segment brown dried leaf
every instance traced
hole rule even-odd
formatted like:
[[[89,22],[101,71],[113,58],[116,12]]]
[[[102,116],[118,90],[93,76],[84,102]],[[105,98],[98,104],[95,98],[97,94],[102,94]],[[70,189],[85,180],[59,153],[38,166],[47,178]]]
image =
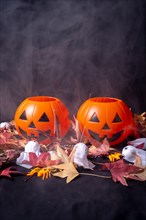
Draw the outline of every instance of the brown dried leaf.
[[[140,181],[146,181],[146,167],[140,172],[135,174],[131,174],[132,177],[133,175],[133,178],[138,178],[142,180]]]
[[[134,120],[138,130],[138,132],[141,136],[146,137],[146,112],[141,113],[143,114],[137,115],[139,114],[134,114]]]

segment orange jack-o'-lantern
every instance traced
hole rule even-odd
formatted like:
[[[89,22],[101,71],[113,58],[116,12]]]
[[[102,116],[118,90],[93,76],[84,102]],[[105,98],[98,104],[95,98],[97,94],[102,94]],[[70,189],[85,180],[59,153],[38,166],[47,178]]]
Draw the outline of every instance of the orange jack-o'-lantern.
[[[60,133],[60,137],[64,137],[69,129],[70,125],[69,113],[68,110],[64,104],[58,98],[45,96],[38,96],[34,97],[30,97],[24,100],[19,106],[16,111],[14,121],[15,121],[15,125],[18,132],[22,137],[28,140],[36,140],[41,143],[47,143],[51,142],[51,137],[54,137],[56,130],[57,129],[58,129]]]
[[[101,141],[106,137],[110,143],[110,145],[114,145],[118,144],[123,141],[130,135],[132,135],[135,126],[132,114],[130,110],[126,104],[121,100],[116,98],[102,97],[94,97],[96,98],[91,98],[84,102],[79,109],[77,113],[77,120],[78,120],[81,132],[83,132],[83,136],[91,137],[99,141]]]

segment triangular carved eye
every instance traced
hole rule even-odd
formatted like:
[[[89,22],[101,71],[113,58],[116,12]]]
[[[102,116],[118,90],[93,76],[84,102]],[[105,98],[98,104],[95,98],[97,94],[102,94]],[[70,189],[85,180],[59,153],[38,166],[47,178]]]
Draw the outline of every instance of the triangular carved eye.
[[[95,112],[90,119],[91,122],[100,122]]]
[[[117,113],[113,121],[113,123],[120,122],[122,121],[119,115]]]
[[[26,113],[24,110],[20,117],[20,119],[25,120],[27,120]]]
[[[36,128],[33,122],[32,121],[28,127],[31,128]]]
[[[39,122],[49,122],[50,121],[47,115],[45,114],[47,113],[42,113],[44,114],[40,117]]]

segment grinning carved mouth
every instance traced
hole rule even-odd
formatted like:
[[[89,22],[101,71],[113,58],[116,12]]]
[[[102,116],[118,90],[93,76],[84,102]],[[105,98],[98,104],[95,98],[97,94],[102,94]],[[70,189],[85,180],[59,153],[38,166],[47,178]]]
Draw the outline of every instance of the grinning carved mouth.
[[[27,135],[27,132],[23,130],[23,129],[19,127],[19,130],[23,137],[24,136],[26,139],[30,140],[34,139],[32,140],[37,139],[38,141],[42,141],[48,138],[50,138],[50,135],[51,131],[49,130],[44,132],[40,131],[38,131],[38,136],[36,136],[32,133],[31,135]]]
[[[119,138],[121,135],[122,137],[122,135],[124,131],[125,130],[121,130],[121,131],[116,133],[112,135],[112,138],[109,138],[108,135],[104,135],[104,137],[102,138],[99,137],[99,134],[94,132],[89,129],[88,130],[88,131],[91,137],[95,139],[96,140],[101,141],[105,138],[108,138],[106,139],[110,142],[113,142]]]

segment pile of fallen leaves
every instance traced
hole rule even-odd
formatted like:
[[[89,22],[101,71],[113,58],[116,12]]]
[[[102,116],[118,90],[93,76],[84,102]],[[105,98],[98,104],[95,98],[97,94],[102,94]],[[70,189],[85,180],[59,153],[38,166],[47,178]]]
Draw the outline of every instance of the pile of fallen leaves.
[[[2,165],[2,163],[9,163],[11,161],[16,159],[21,151],[22,151],[26,143],[26,141],[19,138],[17,132],[12,124],[11,123],[9,128],[3,127],[4,128],[0,128],[0,165]]]
[[[139,136],[146,137],[146,112],[141,113],[143,114],[137,115],[139,114],[134,114],[134,120],[136,125],[138,129],[138,133],[141,135]]]
[[[44,180],[49,178],[54,177],[66,178],[66,182],[68,183],[77,177],[85,175],[103,178],[112,178],[114,182],[119,182],[123,185],[128,186],[127,180],[132,179],[139,181],[146,181],[146,167],[142,167],[140,162],[140,158],[136,155],[136,160],[135,164],[131,164],[123,160],[121,153],[116,149],[111,148],[109,142],[105,139],[101,142],[96,141],[92,139],[83,138],[81,132],[80,134],[78,123],[75,117],[73,122],[72,120],[72,128],[74,132],[74,137],[70,137],[70,146],[73,146],[77,143],[81,142],[88,143],[88,159],[92,161],[96,165],[95,158],[106,158],[106,162],[100,163],[103,174],[102,176],[97,174],[91,170],[87,173],[88,171],[80,173],[78,167],[71,159],[73,147],[62,146],[60,142],[60,138],[56,137],[56,141],[52,142],[53,146],[53,149],[55,149],[57,158],[52,161],[48,147],[41,145],[42,149],[45,149],[45,153],[43,150],[39,156],[32,152],[29,153],[29,161],[23,161],[24,164],[30,164],[32,168],[26,173],[27,177],[26,181],[30,178],[36,175]],[[26,145],[27,141],[19,138],[14,126],[12,125],[8,128],[1,128],[0,131],[0,176],[6,176],[10,178],[12,174],[22,174],[21,172],[17,171],[16,167],[9,167],[4,170],[2,164],[11,164],[11,162],[16,160],[16,159],[24,149],[25,144]],[[146,115],[136,116],[137,123],[142,127],[141,132],[145,132],[146,127],[144,118]],[[105,170],[108,170],[105,175]]]

